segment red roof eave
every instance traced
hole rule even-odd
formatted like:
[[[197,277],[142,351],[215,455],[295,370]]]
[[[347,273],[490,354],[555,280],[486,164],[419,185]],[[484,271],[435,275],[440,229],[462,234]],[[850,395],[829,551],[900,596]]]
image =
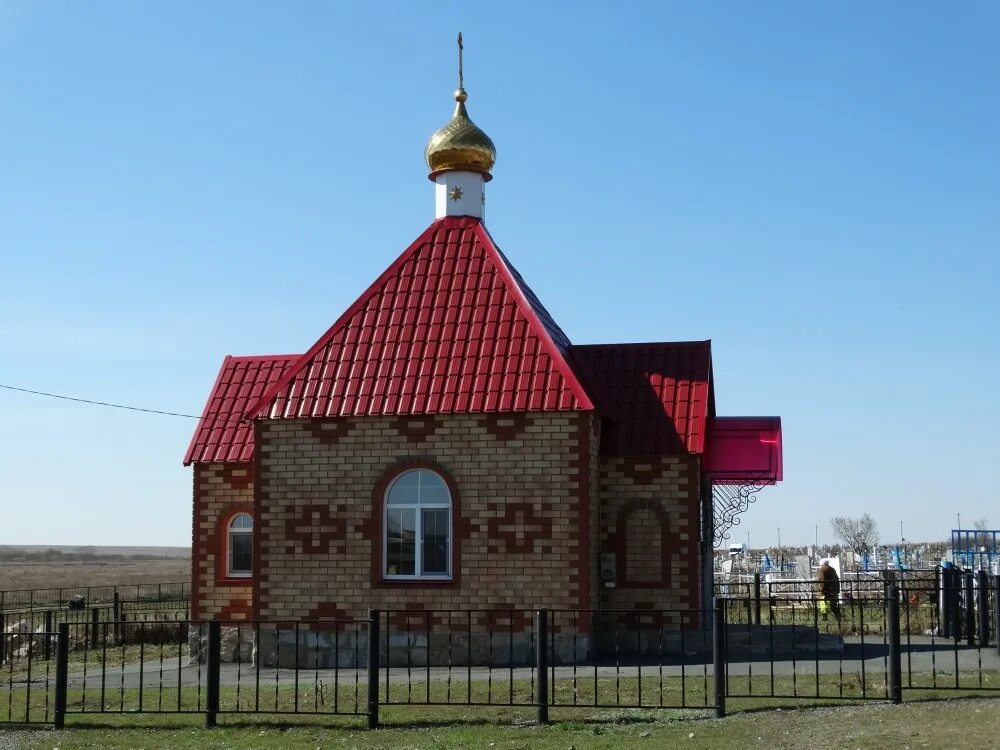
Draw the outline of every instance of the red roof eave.
[[[253,458],[253,426],[243,418],[246,404],[258,387],[264,387],[276,374],[285,370],[289,364],[299,359],[299,355],[267,355],[237,356],[227,355],[223,361],[184,458],[183,464],[200,463],[249,463]]]

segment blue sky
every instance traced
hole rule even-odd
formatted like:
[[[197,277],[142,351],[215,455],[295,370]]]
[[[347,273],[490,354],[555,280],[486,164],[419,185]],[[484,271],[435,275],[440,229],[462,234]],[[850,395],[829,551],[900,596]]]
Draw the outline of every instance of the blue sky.
[[[0,383],[174,411],[199,413],[223,355],[304,351],[433,217],[433,195],[421,157],[425,140],[451,113],[457,30],[465,32],[469,111],[499,148],[487,223],[498,242],[576,343],[712,338],[720,414],[781,414],[784,423],[786,482],[763,493],[733,537],[756,545],[784,541],[830,540],[828,517],[872,512],[887,539],[897,538],[901,517],[909,539],[942,538],[956,521],[988,517],[1000,527],[999,446],[1000,286],[1000,50],[994,40],[1000,12],[997,3],[581,3],[358,3],[0,2]],[[0,543],[187,544],[190,539],[190,472],[180,464],[195,421],[90,407],[0,391]]]

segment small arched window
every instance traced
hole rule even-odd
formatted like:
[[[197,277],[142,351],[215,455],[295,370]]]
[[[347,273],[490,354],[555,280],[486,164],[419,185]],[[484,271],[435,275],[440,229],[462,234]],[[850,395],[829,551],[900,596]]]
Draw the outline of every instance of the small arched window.
[[[227,575],[231,577],[250,577],[252,573],[252,559],[253,519],[248,513],[239,513],[232,518],[227,527]]]
[[[412,469],[402,473],[390,483],[385,496],[383,527],[383,573],[387,579],[448,579],[451,575],[451,497],[447,484],[441,476],[427,469]]]

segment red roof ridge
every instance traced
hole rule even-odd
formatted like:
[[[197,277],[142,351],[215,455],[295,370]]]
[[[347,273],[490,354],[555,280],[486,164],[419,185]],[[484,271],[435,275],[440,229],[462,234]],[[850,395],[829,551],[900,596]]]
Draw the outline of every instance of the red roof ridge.
[[[711,345],[711,339],[703,340],[667,341],[645,342],[598,343],[584,344],[572,344],[572,349],[589,348],[595,348],[656,347],[660,347],[669,346],[673,347],[688,346],[698,346]]]
[[[440,224],[450,220],[447,216],[433,222],[380,274],[342,315],[335,321],[282,377],[279,381],[266,391],[256,403],[244,413],[244,418],[255,419],[260,411],[278,395],[325,345],[328,339],[368,301],[381,287],[382,283],[398,269],[413,250],[424,242]],[[459,221],[469,221],[461,216],[458,221],[451,219],[457,226],[462,226]]]
[[[331,339],[363,309],[375,295],[381,293],[385,285],[414,254],[431,240],[439,229],[471,229],[494,268],[503,280],[520,312],[526,319],[530,330],[538,339],[543,349],[564,381],[566,387],[578,404],[577,410],[586,411],[594,410],[594,405],[562,349],[556,344],[549,330],[540,319],[540,315],[548,313],[537,309],[528,298],[522,284],[517,281],[513,270],[501,253],[480,220],[472,217],[443,217],[432,222],[367,288],[350,306],[283,375],[274,385],[269,388],[244,414],[245,418],[256,419],[279,397],[325,347],[329,345]]]
[[[257,355],[226,355],[224,360],[243,361],[249,361],[260,360],[264,361],[285,360],[296,359],[302,356],[301,354],[259,354]]]
[[[595,406],[572,366],[567,360],[562,350],[557,346],[547,328],[543,325],[521,286],[516,280],[510,268],[485,227],[480,221],[475,228],[477,235],[486,248],[498,270],[514,292],[519,306],[527,318],[531,327],[542,342],[580,404],[580,410],[585,411],[595,410]]]

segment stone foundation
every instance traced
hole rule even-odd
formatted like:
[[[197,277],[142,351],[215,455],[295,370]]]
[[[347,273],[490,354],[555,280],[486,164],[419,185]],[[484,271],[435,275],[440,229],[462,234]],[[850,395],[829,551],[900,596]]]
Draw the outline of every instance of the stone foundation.
[[[260,663],[261,667],[293,669],[363,668],[367,664],[368,633],[362,629],[313,629],[305,627],[261,627],[257,643],[254,627],[224,628],[221,653],[222,662]],[[429,657],[431,667],[458,666],[531,666],[536,662],[532,632],[504,633],[451,633],[422,633],[391,630],[379,638],[380,664],[392,667],[427,666]],[[624,632],[602,632],[597,638],[598,660],[688,656],[711,653],[711,634],[705,631],[651,630]],[[552,636],[550,662],[555,666],[587,663],[594,660],[594,638],[589,634],[563,634]],[[193,661],[203,660],[208,645],[206,628],[200,636],[195,631],[190,640]]]
[[[222,626],[221,631],[220,658],[223,663],[250,663],[254,657],[254,626],[247,625],[242,627],[230,626]],[[190,664],[207,663],[208,625],[203,623],[200,628],[192,623],[188,633],[189,659]]]

